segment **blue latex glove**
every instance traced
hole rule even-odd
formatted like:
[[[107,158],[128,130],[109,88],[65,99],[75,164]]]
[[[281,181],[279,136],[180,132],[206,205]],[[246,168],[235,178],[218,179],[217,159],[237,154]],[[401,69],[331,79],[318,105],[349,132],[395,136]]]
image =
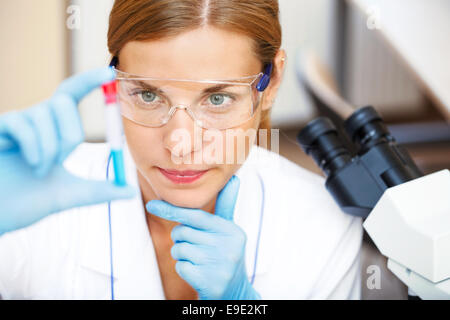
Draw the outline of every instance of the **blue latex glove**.
[[[102,83],[113,80],[115,76],[114,71],[108,68],[102,68],[75,76],[64,81],[50,99],[21,112],[10,112],[0,116],[0,234],[30,225],[52,213],[79,206],[94,204],[116,199],[132,197],[136,192],[130,187],[117,187],[106,181],[88,181],[72,175],[62,167],[63,160],[85,139],[80,118],[77,107],[78,102],[87,94]]]
[[[256,292],[248,280],[245,267],[245,254],[246,236],[244,231],[233,222],[234,209],[239,188],[239,179],[234,175],[217,197],[214,215],[198,209],[183,208],[175,206],[161,200],[153,200],[148,202],[146,208],[151,213],[168,220],[179,222],[180,224],[173,228],[171,235],[174,242],[171,252],[173,258],[177,260],[176,267],[177,273],[197,291],[200,299],[248,300],[255,299],[260,299],[260,295]]]

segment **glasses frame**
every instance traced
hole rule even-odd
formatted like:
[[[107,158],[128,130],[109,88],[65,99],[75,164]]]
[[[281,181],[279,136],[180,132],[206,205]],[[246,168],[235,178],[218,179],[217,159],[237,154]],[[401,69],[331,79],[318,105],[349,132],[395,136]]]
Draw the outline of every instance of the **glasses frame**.
[[[244,85],[248,85],[251,89],[257,79],[260,79],[256,85],[256,89],[260,94],[266,89],[269,84],[272,71],[272,63],[267,64],[264,71],[254,75],[237,78],[217,80],[212,79],[208,80],[179,79],[171,78],[164,78],[150,77],[132,74],[122,71],[116,68],[117,62],[117,58],[113,57],[109,66],[118,74],[124,74],[125,77],[116,76],[116,80],[136,80],[140,81],[151,80],[167,81],[186,82],[206,83],[217,84]],[[175,112],[179,109],[188,111],[187,112],[197,125],[206,129],[211,129],[204,126],[201,120],[196,119],[195,115],[189,106],[180,104],[171,106],[169,110],[166,118],[161,124],[155,125],[150,125],[139,122],[123,114],[122,115],[131,121],[141,126],[155,128],[164,126],[172,117]],[[252,113],[252,117],[259,104],[260,100],[258,99],[257,105],[253,107]],[[253,80],[249,82],[238,82],[248,80]],[[231,128],[238,126],[238,124],[228,128]],[[219,130],[228,129],[227,127]]]

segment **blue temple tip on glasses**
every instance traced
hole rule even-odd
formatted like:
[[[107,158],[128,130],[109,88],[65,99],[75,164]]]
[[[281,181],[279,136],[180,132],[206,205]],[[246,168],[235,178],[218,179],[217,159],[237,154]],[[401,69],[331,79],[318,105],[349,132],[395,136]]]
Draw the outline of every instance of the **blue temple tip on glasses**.
[[[272,72],[273,67],[272,63],[270,63],[266,65],[266,66],[262,77],[256,86],[256,89],[261,92],[265,90],[267,87],[270,81],[270,79]]]
[[[115,67],[117,66],[118,58],[115,56],[114,56],[111,61],[109,65],[109,67]]]

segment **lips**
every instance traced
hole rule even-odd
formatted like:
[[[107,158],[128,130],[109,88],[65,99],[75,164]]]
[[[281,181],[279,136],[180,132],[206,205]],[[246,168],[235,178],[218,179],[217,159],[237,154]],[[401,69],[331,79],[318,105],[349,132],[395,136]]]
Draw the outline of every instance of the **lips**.
[[[158,168],[163,175],[170,180],[175,183],[181,184],[186,183],[191,183],[197,180],[207,172],[209,170],[187,170],[181,171],[177,170],[173,170]]]

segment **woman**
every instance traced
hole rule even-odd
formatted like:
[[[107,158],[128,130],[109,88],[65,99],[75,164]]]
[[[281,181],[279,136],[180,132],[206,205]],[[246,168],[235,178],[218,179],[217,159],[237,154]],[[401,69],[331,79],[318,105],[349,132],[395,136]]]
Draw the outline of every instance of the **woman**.
[[[65,81],[50,100],[23,112],[3,115],[0,121],[0,143],[3,183],[11,192],[1,200],[7,210],[1,219],[4,234],[0,239],[0,292],[4,298],[85,298],[226,299],[284,299],[359,298],[359,251],[362,231],[361,220],[342,214],[323,187],[323,179],[254,144],[253,130],[270,128],[269,113],[282,78],[286,58],[281,46],[281,32],[277,0],[204,0],[142,0],[136,1],[116,0],[110,16],[108,43],[116,68],[115,74],[105,69],[92,71]],[[105,145],[80,144],[83,136],[76,104],[89,91],[115,77],[119,80],[124,130],[127,144],[126,153],[128,188],[120,188],[103,181],[109,169],[108,150]],[[30,226],[53,212],[74,208],[46,218]],[[208,149],[210,158],[201,153]],[[271,81],[265,86],[263,76]],[[239,146],[238,140],[248,142]]]

